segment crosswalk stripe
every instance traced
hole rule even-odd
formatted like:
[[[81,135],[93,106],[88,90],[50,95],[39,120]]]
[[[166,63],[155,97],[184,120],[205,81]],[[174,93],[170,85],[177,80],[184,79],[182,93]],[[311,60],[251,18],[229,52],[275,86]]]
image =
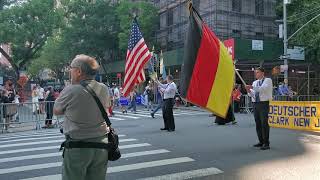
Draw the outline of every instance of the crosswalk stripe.
[[[194,160],[188,157],[182,157],[180,158],[176,158],[160,160],[153,161],[140,163],[126,165],[111,167],[108,169],[108,173],[122,172],[125,171],[135,170],[147,168],[162,166],[166,165],[182,163],[194,161]]]
[[[32,142],[24,143],[11,144],[1,145],[0,144],[0,148],[14,147],[21,146],[32,145],[45,144],[54,143],[61,142],[59,143],[63,142],[63,139],[59,140],[45,141]],[[120,139],[119,142],[126,142],[135,141],[138,139]]]
[[[61,135],[56,135],[48,137],[44,137],[30,138],[17,139],[13,140],[0,141],[0,144],[10,142],[19,142],[29,140],[36,140],[49,139],[53,139],[58,137],[63,138],[64,136],[60,134]]]
[[[182,180],[196,178],[213,175],[224,173],[221,170],[213,167],[209,168],[201,169],[188,171],[177,173],[169,174],[161,176],[152,177],[139,179],[137,180],[169,180],[167,179],[174,180]]]
[[[135,119],[139,119],[139,117],[135,117],[127,115],[128,116],[124,115],[121,115],[117,114],[114,116],[119,117],[117,116],[124,118]]]
[[[0,159],[0,163],[10,162],[14,161],[18,161],[34,159],[46,158],[53,157],[57,157],[62,155],[62,152],[56,152],[54,153],[39,154],[33,155],[20,156],[16,157],[4,158]],[[124,154],[123,153],[121,158],[128,158],[141,156],[157,154],[166,153],[171,151],[169,151],[164,149],[160,149],[158,150],[145,151],[130,153]]]
[[[109,117],[110,120],[123,120],[125,119],[114,117]]]
[[[130,113],[130,116],[135,117],[135,116],[146,117],[150,117],[150,115],[139,114],[137,113],[133,114],[135,113]],[[120,113],[119,111],[115,111],[113,112]]]
[[[207,115],[208,114],[209,116],[209,113],[201,112],[203,113],[199,112],[176,112],[177,114],[184,115]]]
[[[19,153],[24,152],[39,151],[43,150],[47,150],[54,149],[59,150],[59,145],[55,145],[57,146],[48,146],[44,147],[30,148],[20,149],[14,150],[0,151],[0,155],[7,154]],[[120,149],[126,149],[140,147],[151,146],[151,144],[145,143],[140,143],[138,144],[122,145],[119,146]]]
[[[12,144],[0,145],[0,148],[15,147],[19,146],[34,145],[44,144],[55,143],[59,143],[63,142],[63,138],[59,139],[61,140],[44,141],[33,142],[23,143]]]
[[[148,151],[136,152],[124,154],[120,157],[122,158],[126,158],[135,157],[147,155],[151,155],[165,153],[171,152],[169,151],[164,149],[160,149],[158,150],[152,150]]]
[[[23,137],[27,137],[25,136],[32,137],[36,137],[48,135],[50,136],[51,135],[57,135],[62,133],[59,132],[54,132],[50,133],[38,133],[34,134],[36,133],[24,134],[12,134],[9,136],[10,135],[6,136],[1,137],[0,135],[0,140],[5,140],[18,138]]]
[[[137,111],[137,114],[148,115],[146,116],[151,117],[151,112],[146,111],[148,112],[144,113],[140,112],[142,111]],[[153,114],[156,116],[163,116],[159,114],[162,114],[162,112],[158,114]]]
[[[31,137],[20,139],[8,140],[4,141],[0,141],[0,145],[2,143],[13,142],[17,142],[30,140],[34,140],[47,139],[51,139],[59,137],[62,138],[65,136],[63,135],[61,133],[59,134],[53,134],[49,136],[47,134],[46,137],[43,137],[45,135],[42,135],[42,137],[38,137],[34,138],[35,137]],[[125,137],[125,135],[118,135],[118,137]]]
[[[195,160],[188,157],[182,157],[180,158],[176,158],[168,159],[153,161],[146,162],[133,164],[127,165],[117,166],[108,168],[108,173],[114,173],[126,171],[136,170],[154,167],[158,167],[168,165],[190,162],[194,161]],[[44,180],[42,179],[49,180],[61,180],[61,174],[58,174],[54,175],[44,176],[38,177],[36,177],[24,179],[21,180]],[[47,163],[49,164],[38,165],[35,167],[43,168],[49,168],[58,163]],[[27,171],[23,169],[25,168],[33,171],[34,167],[26,166],[19,170]],[[9,168],[10,174],[12,171],[16,171],[20,168],[11,168],[10,170]],[[0,169],[0,175],[2,171]]]

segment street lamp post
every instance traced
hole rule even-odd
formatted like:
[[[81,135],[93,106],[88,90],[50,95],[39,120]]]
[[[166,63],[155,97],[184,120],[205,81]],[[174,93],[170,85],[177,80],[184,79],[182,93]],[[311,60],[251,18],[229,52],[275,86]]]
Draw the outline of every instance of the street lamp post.
[[[286,5],[290,3],[289,0],[283,0],[283,40],[284,50],[283,54],[284,66],[284,79],[287,79],[287,81],[283,81],[287,83],[288,83],[288,64],[287,47],[288,43],[287,36],[287,10]]]

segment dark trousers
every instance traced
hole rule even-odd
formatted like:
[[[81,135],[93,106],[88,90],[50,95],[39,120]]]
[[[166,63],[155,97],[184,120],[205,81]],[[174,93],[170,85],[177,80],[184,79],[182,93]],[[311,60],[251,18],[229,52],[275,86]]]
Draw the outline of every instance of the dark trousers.
[[[50,125],[52,124],[53,110],[54,103],[50,102],[47,102],[46,105],[46,118],[45,123],[46,125]]]
[[[240,101],[234,101],[233,106],[234,104],[234,112],[236,113],[240,112]]]
[[[163,106],[162,105],[162,110],[164,122],[164,128],[170,130],[175,130],[175,125],[173,113],[173,107],[174,103],[173,98],[168,98],[170,99],[164,99]]]
[[[128,106],[128,110],[132,108],[135,113],[136,111],[136,101],[134,98],[131,102],[129,108]]]
[[[256,130],[258,138],[260,143],[267,145],[271,144],[270,143],[269,140],[269,136],[270,128],[268,122],[269,105],[269,101],[265,101],[263,102],[253,103],[254,116],[256,124]]]

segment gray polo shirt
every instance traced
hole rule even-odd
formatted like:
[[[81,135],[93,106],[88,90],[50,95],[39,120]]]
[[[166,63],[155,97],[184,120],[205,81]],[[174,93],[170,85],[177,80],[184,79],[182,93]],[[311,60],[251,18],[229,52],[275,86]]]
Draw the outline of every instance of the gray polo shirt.
[[[55,101],[54,108],[64,113],[65,117],[63,124],[64,135],[69,135],[73,139],[83,139],[94,138],[102,136],[107,133],[107,126],[98,106],[94,99],[89,92],[88,92],[80,85],[70,85],[63,89],[63,90],[59,96]],[[93,80],[89,81],[89,85],[95,92],[106,109],[109,107],[110,101],[109,91],[107,86],[101,83],[100,83]]]

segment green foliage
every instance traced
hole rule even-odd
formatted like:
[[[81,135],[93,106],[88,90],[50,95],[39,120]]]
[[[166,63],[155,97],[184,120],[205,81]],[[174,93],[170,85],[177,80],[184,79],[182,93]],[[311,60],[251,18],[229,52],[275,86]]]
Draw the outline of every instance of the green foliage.
[[[145,2],[130,2],[127,0],[122,0],[116,10],[116,13],[120,22],[120,30],[118,35],[119,39],[119,48],[122,52],[126,52],[127,47],[128,45],[128,41],[134,14],[137,15],[138,22],[139,24],[145,40],[149,48],[149,49],[153,46],[155,42],[153,38],[154,36],[155,29],[157,28],[158,20],[159,22],[158,15],[158,10],[151,3]]]
[[[288,21],[288,37],[296,31],[306,23],[314,17],[320,13],[320,0],[293,0],[291,4],[287,5]],[[300,31],[291,39],[289,41],[289,45],[298,45],[306,47],[306,59],[310,61],[316,62],[320,62],[320,17],[319,17],[313,21]],[[277,13],[282,19],[282,1],[278,1],[279,5],[277,9]]]
[[[72,56],[79,54],[85,54],[93,56],[99,59],[103,59],[105,54],[106,50],[111,49],[117,49],[117,20],[115,16],[114,7],[109,1],[101,0],[92,1],[82,0],[64,0],[63,3],[65,9],[67,22],[67,26],[62,30],[62,37],[64,45],[68,50]]]
[[[54,1],[31,0],[22,4],[18,4],[9,8],[0,11],[0,43],[10,43],[12,50],[12,62],[17,66],[14,66],[18,75],[18,70],[24,68],[26,64],[39,55],[39,52],[44,45],[48,37],[52,35],[53,30],[57,28],[61,25],[62,15],[59,11],[54,9]]]
[[[129,2],[125,0],[120,3],[111,3],[110,0],[61,0],[61,5],[55,9],[54,1],[38,0],[30,0],[24,3],[18,3],[20,0],[0,0],[0,5],[7,5],[8,2],[16,4],[0,11],[0,43],[11,43],[13,54],[12,59],[18,70],[22,69],[28,64],[27,70],[29,74],[35,77],[45,68],[49,68],[58,74],[62,67],[66,65],[76,54],[86,54],[94,57],[104,65],[108,61],[112,61],[118,59],[121,54],[123,60],[127,49],[127,45],[134,12],[138,15],[138,20],[145,39],[150,48],[154,44],[153,33],[156,28],[158,19],[157,10],[151,3],[145,2]]]
[[[39,57],[32,61],[32,63],[28,67],[27,71],[29,75],[33,77],[37,77],[41,71],[45,69],[46,68],[51,69],[56,75],[60,72],[62,68],[68,65],[70,57],[70,55],[66,48],[61,45],[63,45],[61,36],[59,33],[55,33],[52,37],[48,38],[48,39],[41,53],[40,57]]]

